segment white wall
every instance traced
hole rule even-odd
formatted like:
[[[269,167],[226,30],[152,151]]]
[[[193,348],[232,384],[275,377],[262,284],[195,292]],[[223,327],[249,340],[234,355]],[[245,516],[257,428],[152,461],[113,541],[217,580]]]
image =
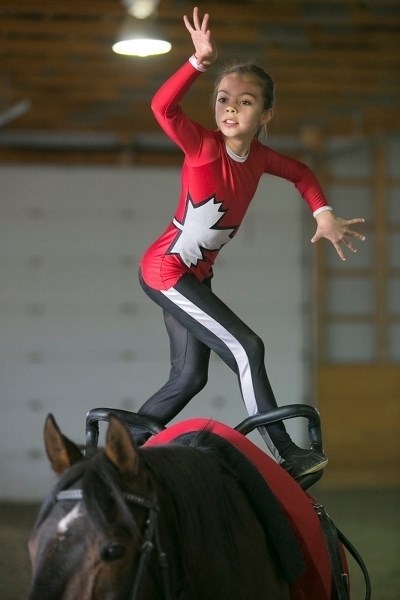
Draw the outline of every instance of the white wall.
[[[135,410],[166,380],[169,365],[168,342],[163,325],[161,312],[143,293],[137,282],[137,264],[143,249],[165,226],[173,214],[179,182],[177,169],[70,168],[1,166],[0,171],[0,371],[0,498],[17,500],[42,499],[48,492],[53,479],[43,451],[42,430],[46,413],[53,412],[64,434],[83,444],[86,412],[93,407],[106,406]],[[307,209],[290,184],[271,177],[264,180],[238,236],[223,251],[217,262],[214,288],[265,341],[267,352],[267,369],[279,403],[312,402],[303,395],[307,388],[304,349],[310,341],[304,337],[303,281],[301,272],[302,216]],[[246,417],[235,376],[218,358],[213,357],[208,386],[179,417],[210,416],[234,426]],[[297,440],[303,437],[303,423],[289,428]]]

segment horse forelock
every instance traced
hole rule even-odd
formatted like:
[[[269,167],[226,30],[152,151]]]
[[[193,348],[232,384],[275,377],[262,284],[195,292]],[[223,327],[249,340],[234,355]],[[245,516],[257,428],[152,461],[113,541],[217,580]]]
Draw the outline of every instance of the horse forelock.
[[[68,489],[75,484],[82,476],[85,466],[85,461],[83,460],[78,462],[69,468],[58,480],[50,493],[44,501],[41,507],[33,529],[37,529],[47,517],[57,501],[57,494],[61,491]]]
[[[89,458],[85,458],[71,466],[59,479],[50,494],[43,503],[35,524],[34,529],[38,528],[48,516],[57,501],[57,495],[62,491],[74,488],[80,488],[83,493],[83,500],[86,507],[88,516],[100,530],[105,530],[115,519],[118,513],[124,521],[124,526],[133,533],[136,528],[133,516],[127,505],[123,495],[123,483],[117,469],[100,449],[98,452]]]
[[[91,519],[99,526],[103,529],[107,529],[110,523],[113,523],[118,515],[124,522],[124,526],[133,534],[136,530],[135,520],[124,497],[124,491],[126,491],[126,482],[123,480],[115,466],[102,451],[94,455],[90,461],[90,467],[86,469],[82,482],[82,486],[85,502]]]

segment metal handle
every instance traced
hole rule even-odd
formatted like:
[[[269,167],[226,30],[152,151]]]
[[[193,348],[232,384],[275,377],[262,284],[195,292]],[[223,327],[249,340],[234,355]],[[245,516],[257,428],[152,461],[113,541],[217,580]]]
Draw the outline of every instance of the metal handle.
[[[128,427],[141,429],[154,435],[166,428],[154,420],[148,418],[143,415],[120,409],[108,408],[96,408],[90,410],[86,416],[86,451],[97,447],[99,434],[99,421],[108,421],[110,413],[114,414],[124,422]]]
[[[308,431],[311,447],[316,450],[323,451],[322,437],[319,413],[317,409],[311,406],[303,404],[293,404],[276,408],[269,411],[262,412],[247,418],[234,428],[245,436],[258,427],[262,426],[266,426],[280,421],[294,418],[303,417],[308,420]]]

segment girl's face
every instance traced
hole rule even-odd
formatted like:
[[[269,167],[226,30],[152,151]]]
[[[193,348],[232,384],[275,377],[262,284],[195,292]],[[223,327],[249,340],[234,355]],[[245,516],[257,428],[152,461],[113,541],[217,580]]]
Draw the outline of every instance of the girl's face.
[[[272,118],[272,109],[264,110],[261,88],[257,79],[251,75],[228,74],[222,79],[218,87],[215,110],[215,116],[217,125],[224,137],[227,144],[236,154],[245,154],[261,126],[265,124]]]

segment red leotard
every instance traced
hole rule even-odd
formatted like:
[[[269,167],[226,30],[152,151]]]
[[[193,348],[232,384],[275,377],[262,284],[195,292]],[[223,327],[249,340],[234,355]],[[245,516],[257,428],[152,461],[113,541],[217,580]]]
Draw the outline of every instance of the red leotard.
[[[159,123],[167,135],[183,150],[185,156],[181,177],[181,191],[175,215],[164,232],[147,250],[141,260],[142,276],[147,285],[158,290],[166,290],[174,286],[184,273],[192,273],[201,281],[211,276],[214,262],[221,247],[235,235],[254,196],[261,176],[265,173],[280,177],[292,182],[313,211],[328,204],[322,190],[312,171],[304,164],[270,149],[254,139],[251,144],[249,152],[245,158],[237,156],[227,149],[222,134],[218,131],[210,131],[187,117],[178,104],[192,84],[202,74],[188,61],[157,91],[152,102],[152,109]]]

